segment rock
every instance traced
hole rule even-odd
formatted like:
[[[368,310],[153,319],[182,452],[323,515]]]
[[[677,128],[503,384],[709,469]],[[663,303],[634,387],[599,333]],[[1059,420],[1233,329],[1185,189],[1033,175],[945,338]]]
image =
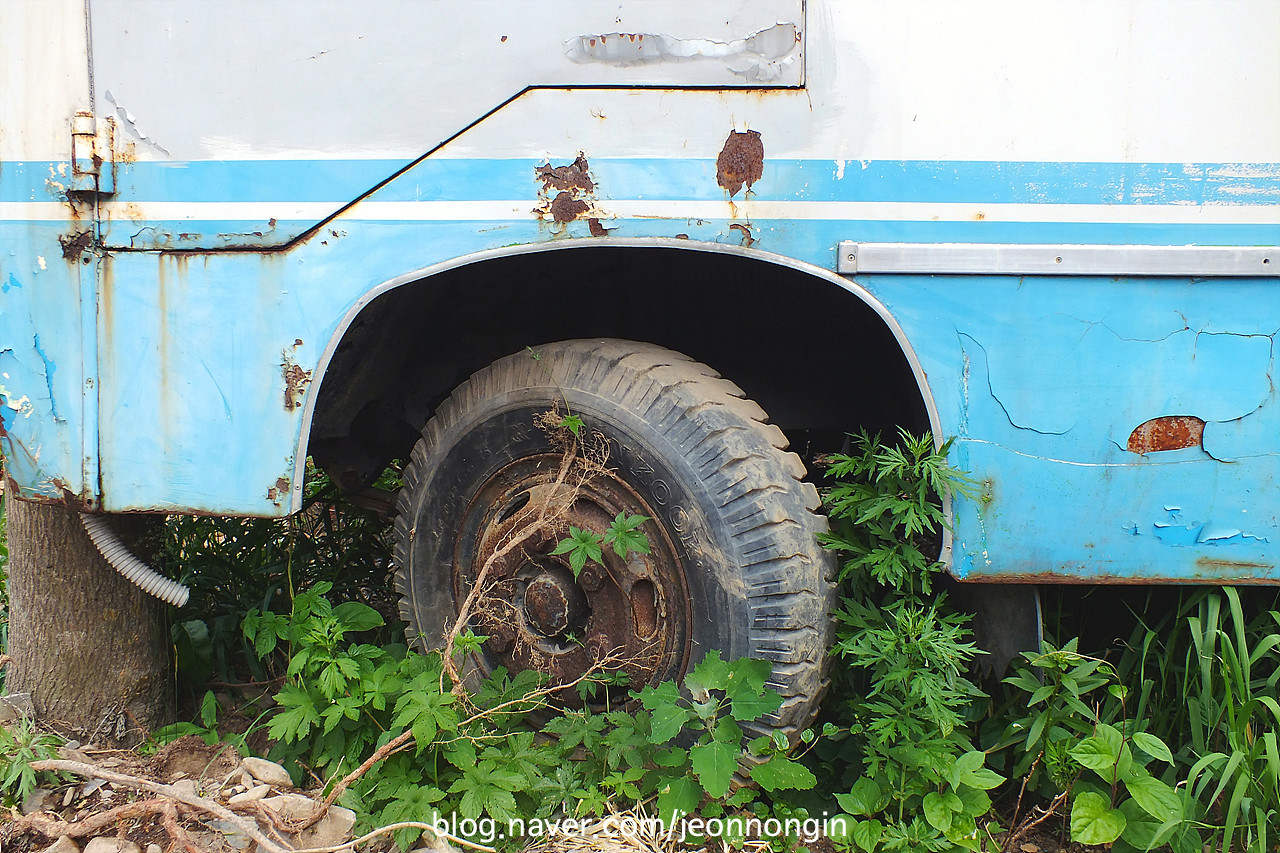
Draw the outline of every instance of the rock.
[[[34,718],[35,714],[30,693],[14,693],[0,697],[0,722],[6,722],[22,718]]]
[[[266,783],[278,788],[293,788],[292,781],[287,770],[277,763],[255,757],[246,757],[241,764],[242,768],[261,783]]]
[[[36,788],[29,793],[23,800],[21,804],[21,810],[23,815],[29,815],[44,810],[46,806],[46,801],[52,793],[51,790],[43,788]]]
[[[148,844],[146,848],[145,853],[163,853],[163,848],[158,844],[153,842]]]
[[[104,836],[91,839],[84,849],[83,853],[142,853],[141,848],[136,843],[113,836]]]
[[[241,833],[240,828],[232,822],[217,819],[207,822],[209,826],[222,834],[222,840],[226,845],[235,850],[243,850],[249,846],[251,839]]]
[[[58,757],[65,760],[75,761],[89,764],[93,763],[89,756],[77,748],[68,745],[64,745],[56,749]]]
[[[192,779],[180,779],[172,784],[171,787],[178,792],[194,796],[199,796],[198,783]]]
[[[229,799],[228,803],[234,805],[260,800],[266,797],[270,790],[271,785],[262,784],[250,789],[236,794]]]
[[[80,848],[70,837],[63,835],[56,842],[48,847],[43,849],[40,853],[80,853]]]
[[[305,848],[338,846],[349,840],[356,818],[355,812],[344,807],[332,806],[324,817],[317,824],[296,836],[297,846]],[[287,821],[300,821],[310,818],[318,804],[306,796],[299,794],[285,794],[263,800],[263,805],[274,810]]]

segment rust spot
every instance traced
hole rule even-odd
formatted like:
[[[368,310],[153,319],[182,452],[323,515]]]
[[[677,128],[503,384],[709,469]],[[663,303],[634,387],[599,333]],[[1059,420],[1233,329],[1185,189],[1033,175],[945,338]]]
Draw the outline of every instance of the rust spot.
[[[1183,415],[1153,418],[1136,427],[1129,436],[1127,443],[1127,451],[1143,454],[1201,446],[1205,422],[1198,417]]]
[[[561,191],[552,201],[550,205],[550,211],[554,220],[558,223],[566,223],[576,219],[579,215],[588,211],[590,207],[586,202],[575,198],[569,191]]]
[[[287,411],[292,412],[301,406],[301,399],[311,381],[311,372],[304,369],[285,353],[282,363],[282,373],[284,380],[284,406]]]
[[[588,219],[588,223],[591,236],[596,237],[603,237],[608,235],[608,233],[614,229],[605,228],[595,216]]]
[[[729,229],[739,231],[742,235],[742,245],[749,248],[757,242],[753,237],[749,225],[738,223],[731,223]]]
[[[549,163],[536,168],[537,178],[541,180],[548,191],[552,190],[573,192],[578,191],[589,193],[594,191],[595,186],[588,172],[588,162],[583,154],[579,154],[572,164],[556,167],[552,167]]]
[[[77,258],[92,242],[92,232],[87,230],[70,235],[59,235],[58,240],[62,247],[63,258],[69,260]]]
[[[759,131],[748,130],[743,132],[731,131],[717,159],[717,183],[733,197],[745,183],[748,193],[752,188],[753,184],[761,178],[764,158],[764,147]]]
[[[686,240],[690,239],[688,234],[684,233],[679,233],[674,235],[674,239],[682,239]]]
[[[283,499],[289,492],[290,482],[287,478],[281,477],[267,490],[267,499],[278,506],[280,505]]]

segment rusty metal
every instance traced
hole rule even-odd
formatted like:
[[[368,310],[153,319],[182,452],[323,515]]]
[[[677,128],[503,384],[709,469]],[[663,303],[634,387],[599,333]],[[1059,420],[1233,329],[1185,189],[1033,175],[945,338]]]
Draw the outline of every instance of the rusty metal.
[[[580,153],[572,163],[555,167],[548,163],[535,168],[535,177],[542,184],[538,194],[543,203],[533,211],[540,217],[550,216],[556,224],[562,226],[587,214],[594,209],[596,184],[589,174],[589,164],[584,154]],[[596,215],[589,219],[590,233],[594,236],[605,236],[606,232]]]
[[[1127,443],[1127,451],[1142,454],[1202,446],[1205,421],[1193,416],[1165,416],[1151,419],[1136,427],[1129,436]]]
[[[548,190],[590,193],[595,191],[595,184],[589,174],[589,165],[584,155],[580,153],[572,164],[554,167],[549,164],[540,166],[535,169],[538,178]]]
[[[574,197],[569,191],[560,191],[550,203],[549,210],[555,222],[563,224],[572,221],[590,209],[590,205],[586,202]]]
[[[744,184],[749,193],[754,185],[763,175],[764,148],[760,133],[752,129],[743,132],[731,131],[717,159],[717,184],[728,192],[730,198],[734,197]]]
[[[73,260],[77,258],[92,244],[93,236],[92,231],[86,230],[67,235],[59,235],[58,240],[62,248],[62,255],[65,260]]]
[[[300,407],[307,387],[311,383],[312,377],[311,371],[306,370],[296,363],[288,353],[283,358],[281,366],[284,383],[284,409],[291,412]]]
[[[473,611],[472,626],[476,633],[485,637],[484,664],[513,670],[536,669],[548,675],[553,683],[567,683],[608,658],[610,670],[626,675],[633,689],[669,678],[684,670],[691,619],[685,574],[675,546],[641,496],[614,475],[601,476],[572,493],[553,485],[559,457],[543,455],[516,460],[496,474],[481,488],[467,510],[455,556],[453,582],[456,601],[464,601],[484,565],[489,564],[484,588]],[[640,529],[648,538],[652,552],[621,557],[604,547],[600,564],[588,564],[576,579],[567,555],[552,554],[569,525],[602,533],[619,512],[646,514],[650,519]],[[556,529],[547,529],[536,519],[543,502],[571,501]],[[502,545],[527,532],[523,546],[501,555]]]

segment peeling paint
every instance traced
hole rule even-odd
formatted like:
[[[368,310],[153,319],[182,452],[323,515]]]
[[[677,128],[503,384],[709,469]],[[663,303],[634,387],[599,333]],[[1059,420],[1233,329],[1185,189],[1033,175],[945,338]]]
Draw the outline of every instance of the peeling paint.
[[[732,230],[740,232],[742,239],[742,245],[748,249],[758,242],[753,236],[751,228],[749,223],[731,223],[728,227]]]
[[[124,107],[118,103],[110,90],[106,90],[104,94],[106,99],[115,109],[117,115],[137,138],[167,156],[171,156],[169,151],[158,143],[137,125],[135,116]]]
[[[292,412],[301,407],[303,397],[312,379],[312,372],[302,368],[287,351],[282,351],[282,360],[281,365],[284,382],[284,407],[286,411]]]
[[[268,500],[277,506],[281,506],[283,501],[288,497],[290,488],[290,479],[283,477],[279,477],[272,486],[268,488],[266,495]]]
[[[1181,517],[1181,509],[1177,507],[1167,507],[1170,517],[1169,522],[1157,522],[1152,525],[1153,532],[1157,539],[1167,545],[1178,547],[1203,546],[1226,546],[1250,542],[1269,543],[1269,538],[1248,533],[1238,528],[1215,525],[1211,523],[1197,521],[1185,523]]]
[[[708,39],[682,38],[660,33],[612,33],[578,36],[565,42],[565,55],[575,63],[603,63],[623,67],[660,62],[702,60],[719,60],[731,71],[753,82],[777,81],[795,60],[801,35],[794,23],[779,23],[746,37],[725,42]]]

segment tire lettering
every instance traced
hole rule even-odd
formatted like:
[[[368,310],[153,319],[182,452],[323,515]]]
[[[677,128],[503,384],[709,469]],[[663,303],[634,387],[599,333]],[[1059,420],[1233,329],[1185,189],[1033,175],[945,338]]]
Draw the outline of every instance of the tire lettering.
[[[652,491],[655,502],[660,506],[665,506],[670,497],[670,488],[662,479],[654,479],[650,487]],[[684,510],[679,510],[682,514]]]

